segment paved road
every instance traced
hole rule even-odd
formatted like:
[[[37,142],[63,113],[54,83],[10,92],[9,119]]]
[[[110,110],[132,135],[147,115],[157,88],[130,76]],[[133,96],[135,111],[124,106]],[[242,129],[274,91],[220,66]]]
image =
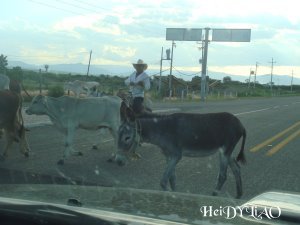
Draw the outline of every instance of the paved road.
[[[63,146],[62,136],[51,126],[43,126],[41,127],[33,127],[28,134],[29,141],[32,151],[30,158],[26,159],[14,149],[6,161],[0,163],[0,183],[78,183],[78,184],[141,188],[146,189],[159,189],[159,181],[165,165],[165,161],[158,148],[152,145],[145,144],[139,149],[143,159],[129,163],[126,167],[121,168],[116,165],[105,162],[113,151],[113,147],[109,133],[101,137],[98,132],[79,130],[75,138],[75,148],[80,150],[85,154],[81,157],[71,157],[63,167],[55,164],[62,154]],[[299,140],[300,120],[300,97],[286,97],[284,98],[253,99],[203,103],[171,103],[155,104],[155,109],[174,109],[186,112],[201,113],[226,111],[235,114],[242,122],[247,130],[246,152],[247,164],[241,166],[244,191],[243,199],[248,199],[264,191],[271,190],[283,190],[300,192],[300,178],[299,174],[300,164]],[[183,158],[177,167],[177,178],[178,191],[210,195],[215,185],[218,169],[218,154],[204,158]],[[234,179],[232,173],[228,169],[228,177],[220,196],[234,196],[236,192]],[[91,146],[95,143],[101,143],[99,150],[92,150]],[[235,150],[237,154],[240,147],[240,142]]]

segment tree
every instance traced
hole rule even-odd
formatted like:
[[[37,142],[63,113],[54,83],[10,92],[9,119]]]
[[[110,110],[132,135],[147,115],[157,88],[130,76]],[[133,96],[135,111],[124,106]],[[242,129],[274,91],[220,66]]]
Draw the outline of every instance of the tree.
[[[46,72],[48,71],[49,65],[45,64],[47,65],[44,65]]]
[[[225,76],[223,79],[223,83],[230,83],[232,80],[230,76]]]
[[[8,64],[7,60],[7,56],[4,56],[2,53],[0,56],[0,73],[5,73],[6,72],[6,68]]]
[[[20,81],[20,83],[23,79],[23,71],[21,67],[19,66],[15,67],[11,68],[13,69],[8,70],[7,74],[8,74],[11,79]]]
[[[190,86],[193,91],[198,90],[200,90],[201,78],[200,76],[194,76],[191,81],[190,84]]]

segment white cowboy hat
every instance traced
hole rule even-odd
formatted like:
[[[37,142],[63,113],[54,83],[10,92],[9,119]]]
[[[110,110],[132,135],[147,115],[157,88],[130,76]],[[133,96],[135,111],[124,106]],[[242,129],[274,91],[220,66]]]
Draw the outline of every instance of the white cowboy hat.
[[[143,65],[144,66],[144,70],[145,70],[149,67],[148,66],[142,59],[140,59],[136,62],[138,63],[132,63],[133,67],[136,68],[136,66]]]

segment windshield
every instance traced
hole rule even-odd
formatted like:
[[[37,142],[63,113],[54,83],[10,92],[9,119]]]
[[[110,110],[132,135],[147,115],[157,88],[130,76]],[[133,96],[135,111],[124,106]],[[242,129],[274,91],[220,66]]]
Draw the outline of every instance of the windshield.
[[[199,200],[194,209],[186,208],[186,216],[193,209],[200,219],[205,217],[199,208],[213,203],[221,208],[220,199],[226,199],[229,205],[234,207],[266,191],[300,192],[299,162],[300,110],[300,16],[295,1],[239,1],[235,0],[217,1],[172,1],[168,0],[150,1],[130,1],[12,0],[2,4],[0,19],[0,155],[0,184],[6,191],[4,195],[17,198],[22,196],[28,200],[65,202],[70,198],[82,199],[91,187],[99,187],[98,192],[91,196],[92,200],[101,202],[100,188],[105,193],[116,193],[112,199],[119,203],[114,205],[98,203],[102,207],[115,211],[127,211],[126,193],[130,194],[130,199],[140,195],[142,205],[149,200],[153,208],[166,204],[163,197],[154,197],[149,193],[176,194],[174,198],[183,200],[188,196]],[[78,192],[69,188],[65,196],[49,195],[46,200],[33,191],[29,194],[17,195],[23,189],[18,185],[25,185],[31,191],[39,185],[47,185],[46,192],[69,186],[83,188]],[[161,218],[169,220],[185,217],[172,210],[162,212]],[[136,214],[147,210],[136,204],[128,213]]]

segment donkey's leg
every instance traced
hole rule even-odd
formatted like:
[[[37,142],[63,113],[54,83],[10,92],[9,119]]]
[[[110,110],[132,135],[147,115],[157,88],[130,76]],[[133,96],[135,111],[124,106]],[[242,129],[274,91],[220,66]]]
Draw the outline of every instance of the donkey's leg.
[[[181,158],[181,156],[174,155],[172,156],[167,156],[166,161],[167,161],[167,165],[164,173],[162,178],[160,182],[160,185],[165,192],[167,189],[167,185],[169,181],[170,183],[172,191],[173,190],[175,190],[176,183],[175,168],[178,162]]]
[[[117,125],[113,126],[110,128],[109,129],[110,132],[113,137],[114,140],[115,150],[112,154],[110,158],[106,161],[111,163],[113,162],[117,162],[117,164],[121,166],[125,165],[127,160],[123,153],[118,152],[118,134],[119,124],[115,124]],[[137,158],[134,159],[138,159],[142,157],[138,154],[134,152],[133,151],[133,156]]]
[[[226,155],[224,150],[222,147],[219,152],[220,152],[219,157],[220,155],[220,165],[219,172],[218,176],[217,183],[216,187],[212,195],[218,195],[218,194],[226,180],[227,176],[227,171],[229,160],[228,155]]]
[[[240,172],[240,167],[235,159],[231,157],[229,161],[229,165],[235,177],[236,183],[237,194],[236,198],[240,198],[241,197],[243,193],[242,188],[242,182]]]
[[[173,172],[170,177],[169,179],[169,183],[172,191],[176,191],[176,174],[175,167],[173,171]]]

